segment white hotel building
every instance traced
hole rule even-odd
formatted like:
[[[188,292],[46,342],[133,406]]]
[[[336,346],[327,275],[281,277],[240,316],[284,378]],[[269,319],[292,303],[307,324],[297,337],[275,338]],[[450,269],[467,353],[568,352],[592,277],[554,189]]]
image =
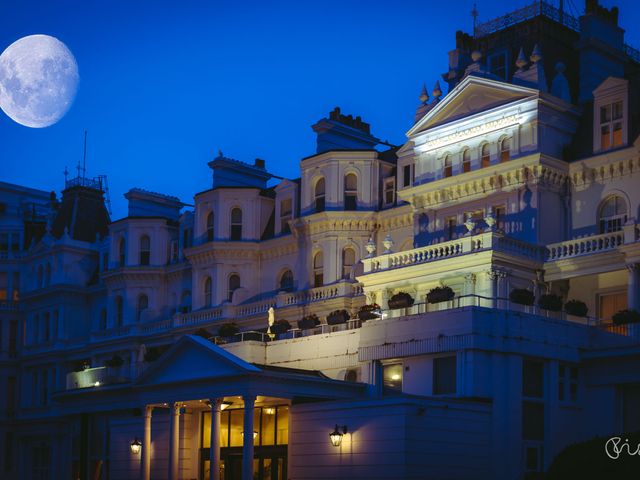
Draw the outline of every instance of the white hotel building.
[[[443,81],[450,86],[445,96],[437,83],[430,100],[425,89],[404,146],[383,150],[365,122],[336,110],[313,126],[318,138],[316,153],[300,161],[300,178],[275,181],[261,159],[250,165],[221,155],[209,163],[213,173],[211,188],[195,195],[193,207],[171,196],[134,188],[127,193],[128,216],[112,222],[104,205],[104,181],[80,177],[66,182],[60,201],[42,191],[0,182],[0,477],[8,479],[405,479],[517,479],[546,470],[556,455],[571,443],[640,430],[640,323],[627,323],[640,308],[640,53],[624,43],[616,12],[589,0],[579,20],[541,2],[477,27],[474,36],[458,32]],[[426,295],[436,287],[447,287],[442,303]],[[522,303],[523,289],[536,297],[531,306]],[[277,321],[267,333],[269,308]]]

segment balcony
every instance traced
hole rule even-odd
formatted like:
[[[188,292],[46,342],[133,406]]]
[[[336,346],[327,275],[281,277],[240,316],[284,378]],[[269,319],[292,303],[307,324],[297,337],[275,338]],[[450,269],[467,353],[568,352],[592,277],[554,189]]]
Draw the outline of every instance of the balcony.
[[[110,384],[125,383],[130,381],[137,375],[138,371],[137,364],[131,365],[124,365],[120,367],[106,367],[106,366],[91,368],[75,372],[71,372],[66,375],[66,390],[70,390],[88,388],[94,388]]]

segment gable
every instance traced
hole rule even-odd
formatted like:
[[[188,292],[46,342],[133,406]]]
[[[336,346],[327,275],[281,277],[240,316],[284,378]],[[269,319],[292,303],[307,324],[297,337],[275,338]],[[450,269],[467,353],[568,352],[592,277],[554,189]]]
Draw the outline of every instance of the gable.
[[[609,77],[603,81],[593,92],[594,97],[598,97],[602,96],[619,91],[623,91],[627,89],[628,84],[628,80],[622,78],[614,77]]]
[[[190,335],[181,338],[169,351],[153,364],[151,368],[141,376],[138,383],[144,385],[157,385],[167,383],[207,379],[258,372],[261,370],[204,339]]]
[[[479,77],[468,76],[438,104],[429,111],[406,135],[411,136],[431,128],[441,125],[523,99],[538,95],[536,90]]]

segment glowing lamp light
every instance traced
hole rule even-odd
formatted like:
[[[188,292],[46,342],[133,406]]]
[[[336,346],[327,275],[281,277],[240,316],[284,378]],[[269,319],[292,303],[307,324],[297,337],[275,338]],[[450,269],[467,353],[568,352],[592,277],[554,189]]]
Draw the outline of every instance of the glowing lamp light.
[[[345,425],[341,426],[341,427],[336,424],[333,432],[329,434],[330,439],[332,446],[337,447],[341,446],[343,435],[347,433],[347,426]]]
[[[392,380],[396,381],[401,379],[401,376],[398,374],[393,374],[391,377]]]
[[[257,437],[258,435],[258,432],[254,430],[253,435],[254,441]],[[244,436],[244,431],[243,432],[242,430],[241,435]]]
[[[96,387],[100,386],[100,382],[98,381],[97,380],[94,384],[95,388]]]
[[[141,442],[136,437],[133,442],[132,441],[130,445],[131,453],[135,455],[136,455],[140,454],[142,446]]]
[[[233,402],[222,401],[220,405],[220,410],[224,410],[231,406]]]
[[[274,415],[275,413],[275,408],[271,407],[267,407],[263,410],[265,414],[270,415]]]

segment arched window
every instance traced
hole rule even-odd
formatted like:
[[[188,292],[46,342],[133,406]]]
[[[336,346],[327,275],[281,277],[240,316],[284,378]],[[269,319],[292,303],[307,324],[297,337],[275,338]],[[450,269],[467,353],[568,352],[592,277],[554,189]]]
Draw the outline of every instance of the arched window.
[[[191,311],[191,291],[189,290],[183,290],[181,296],[180,311],[183,313],[187,313]]]
[[[103,307],[100,311],[99,320],[99,329],[104,331],[107,327],[107,309]]]
[[[122,267],[125,265],[125,258],[126,242],[124,238],[121,238],[119,242],[119,266]]]
[[[212,282],[211,277],[207,277],[204,282],[204,306],[207,307],[211,307],[212,305]]]
[[[124,314],[124,310],[123,299],[121,296],[117,296],[115,300],[115,321],[116,327],[121,327],[123,324]]]
[[[486,143],[482,145],[481,150],[481,168],[485,168],[490,166],[490,149],[489,144]]]
[[[39,267],[38,265],[37,276],[37,287],[42,289],[44,280],[43,272],[43,268],[41,264]]]
[[[228,299],[231,303],[234,291],[241,287],[240,279],[239,275],[235,274],[231,274],[229,278],[228,283]]]
[[[608,233],[622,230],[622,226],[627,222],[627,205],[622,196],[612,195],[603,202],[599,210],[599,227],[600,233]]]
[[[352,270],[356,262],[356,257],[355,250],[350,247],[345,247],[342,252],[342,279],[350,279]]]
[[[325,209],[325,180],[322,176],[316,183],[314,192],[315,208],[315,212],[323,212]]]
[[[500,161],[501,163],[509,161],[510,157],[510,144],[511,142],[509,138],[504,138],[500,143]]]
[[[214,240],[214,216],[213,212],[209,212],[207,216],[206,223],[206,237],[208,242],[210,242]]]
[[[357,177],[354,173],[350,173],[345,175],[344,182],[344,206],[345,210],[353,211],[357,209],[357,201],[358,197],[357,192]]]
[[[444,157],[443,164],[443,176],[444,178],[451,177],[453,172],[452,167],[451,155],[447,155]]]
[[[471,155],[470,148],[469,150],[468,148],[463,151],[462,156],[462,169],[463,173],[465,173],[471,171]]]
[[[319,287],[324,284],[323,273],[323,254],[321,251],[316,253],[313,259],[314,286],[315,287]]]
[[[138,298],[137,306],[136,319],[139,322],[141,319],[144,311],[148,309],[149,302],[148,299],[147,295],[143,294],[141,294]]]
[[[150,239],[148,235],[144,235],[140,237],[140,241],[139,264],[142,265],[150,265]]]
[[[293,273],[288,269],[281,274],[279,282],[279,290],[289,291],[293,290],[294,280]]]
[[[243,214],[241,209],[236,207],[231,210],[230,236],[231,241],[238,241],[242,239],[242,218]]]

